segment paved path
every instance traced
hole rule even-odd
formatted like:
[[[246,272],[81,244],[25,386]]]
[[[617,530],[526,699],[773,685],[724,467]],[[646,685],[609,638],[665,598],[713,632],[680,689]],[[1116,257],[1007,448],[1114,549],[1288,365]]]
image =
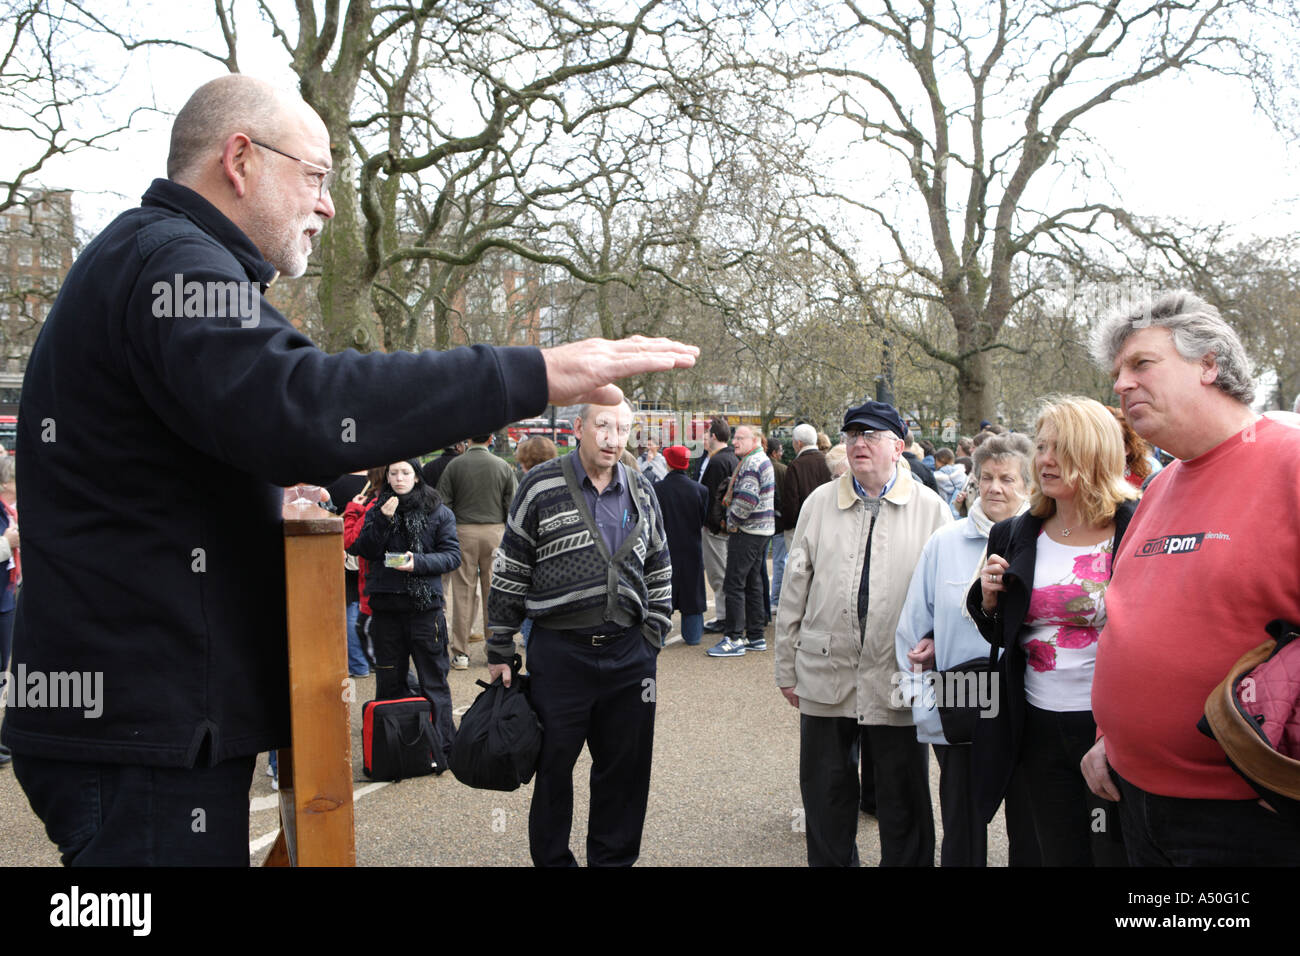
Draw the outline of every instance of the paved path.
[[[738,659],[713,659],[675,639],[659,657],[654,770],[640,864],[658,866],[805,866],[805,840],[798,828],[801,804],[797,782],[798,719],[774,686],[772,652],[750,654]],[[359,866],[421,865],[528,866],[527,814],[531,785],[511,793],[477,791],[461,785],[450,773],[384,785],[369,782],[361,772],[361,703],[374,696],[373,678],[359,680],[353,712],[353,760],[355,771],[357,854]],[[58,856],[8,769],[0,771],[0,865],[58,865]],[[274,795],[261,757],[251,791],[250,845],[254,864],[265,858],[278,824]],[[487,677],[483,643],[474,643],[469,671],[451,671],[451,690],[458,713],[469,705],[479,690],[473,681]],[[590,759],[584,751],[575,774],[575,815],[572,845],[579,862],[583,862]],[[864,866],[880,860],[875,818],[862,815],[857,843]],[[1005,832],[1000,814],[990,832],[990,865],[1007,865]],[[937,764],[931,759],[931,790],[937,819]]]

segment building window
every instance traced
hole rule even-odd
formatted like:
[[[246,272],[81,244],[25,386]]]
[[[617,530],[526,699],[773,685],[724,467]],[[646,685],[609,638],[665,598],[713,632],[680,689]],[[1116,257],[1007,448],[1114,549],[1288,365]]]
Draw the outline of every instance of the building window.
[[[62,264],[61,256],[59,250],[47,247],[42,247],[40,254],[40,263],[42,268],[47,269],[59,269]]]
[[[18,249],[18,266],[31,266],[33,262],[32,251],[31,247],[25,244],[21,244]]]

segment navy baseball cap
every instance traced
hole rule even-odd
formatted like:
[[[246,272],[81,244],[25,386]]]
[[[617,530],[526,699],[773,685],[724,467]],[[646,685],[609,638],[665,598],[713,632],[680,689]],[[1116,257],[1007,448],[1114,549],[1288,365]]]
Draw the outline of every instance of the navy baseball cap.
[[[846,411],[841,431],[846,430],[852,425],[867,429],[893,432],[898,438],[906,440],[907,428],[895,408],[887,403],[875,401],[869,401],[859,406],[851,407]]]

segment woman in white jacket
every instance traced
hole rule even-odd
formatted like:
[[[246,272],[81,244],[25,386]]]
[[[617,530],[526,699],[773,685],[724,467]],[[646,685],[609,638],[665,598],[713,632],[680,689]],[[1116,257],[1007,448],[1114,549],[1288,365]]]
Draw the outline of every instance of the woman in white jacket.
[[[971,742],[947,740],[941,724],[937,704],[977,704],[992,717],[1000,705],[999,689],[992,682],[996,675],[985,672],[959,683],[941,672],[976,659],[988,660],[989,646],[965,610],[965,595],[983,564],[991,525],[1026,510],[1033,448],[1028,436],[1011,433],[992,437],[974,452],[974,468],[981,492],[967,517],[936,532],[928,541],[916,566],[896,633],[897,672],[895,693],[902,703],[911,703],[919,742],[931,744],[940,767],[940,802],[944,836],[939,857],[943,866],[986,866],[987,831],[971,800]],[[1037,849],[1031,817],[1012,792],[1006,800],[1012,865],[1037,865]]]

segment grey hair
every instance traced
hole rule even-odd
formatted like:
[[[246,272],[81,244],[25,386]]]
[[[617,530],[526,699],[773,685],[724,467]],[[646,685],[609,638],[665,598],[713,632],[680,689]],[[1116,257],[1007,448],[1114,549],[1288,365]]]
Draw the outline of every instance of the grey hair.
[[[228,74],[203,84],[194,92],[178,114],[172,127],[166,177],[183,184],[194,177],[203,161],[215,158],[231,133],[242,132],[255,139],[275,140],[284,126],[286,95],[267,82],[244,74]]]
[[[1105,370],[1111,370],[1128,337],[1141,327],[1160,326],[1170,331],[1175,349],[1187,362],[1199,362],[1206,355],[1213,354],[1219,372],[1213,385],[1234,399],[1249,406],[1255,396],[1252,367],[1240,339],[1214,306],[1190,292],[1180,290],[1163,294],[1125,311],[1111,315],[1101,322],[1091,338],[1093,359]]]
[[[985,463],[991,459],[1002,461],[1016,457],[1020,458],[1022,479],[1027,490],[1031,483],[1031,463],[1034,456],[1034,444],[1028,436],[1020,433],[1006,433],[989,437],[976,448],[972,457],[974,472],[974,477],[978,478]]]
[[[15,464],[14,459],[0,448],[0,486],[15,479]]]
[[[793,440],[801,443],[802,445],[816,447],[817,441],[817,433],[815,427],[808,423],[801,423],[794,428],[792,435]]]
[[[575,419],[587,420],[592,403],[584,403],[578,406],[578,410],[575,414]],[[611,407],[618,407],[619,404],[627,407],[630,413],[633,411],[629,401],[625,398]],[[607,406],[598,406],[602,408]]]

